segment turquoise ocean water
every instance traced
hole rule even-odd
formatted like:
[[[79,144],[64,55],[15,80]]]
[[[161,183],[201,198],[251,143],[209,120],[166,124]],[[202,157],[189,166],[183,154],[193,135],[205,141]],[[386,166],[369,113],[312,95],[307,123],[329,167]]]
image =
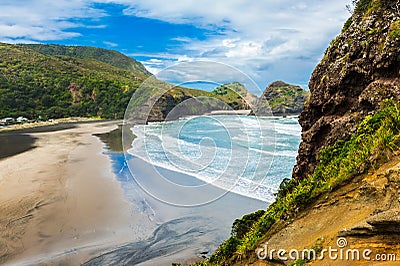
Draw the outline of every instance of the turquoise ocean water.
[[[275,192],[283,178],[290,178],[296,157],[301,135],[301,129],[296,117],[265,117],[259,118],[251,116],[229,116],[208,116],[190,117],[174,121],[155,123],[143,126],[135,126],[132,130],[137,137],[132,144],[132,148],[128,151],[131,155],[142,159],[154,165],[190,175],[224,189],[243,195],[269,202],[273,201]]]
[[[114,170],[124,192],[125,198],[131,203],[132,221],[130,227],[135,236],[130,243],[112,249],[85,263],[84,265],[168,265],[185,257],[207,257],[229,236],[232,221],[254,211],[267,208],[272,201],[282,179],[290,176],[294,165],[300,138],[301,129],[295,117],[280,118],[276,117],[260,118],[245,116],[203,116],[162,123],[155,123],[144,126],[136,126],[131,130],[137,135],[128,154],[107,151],[112,161]],[[162,176],[167,173],[179,179],[190,180],[189,185],[208,183],[236,193],[226,193],[223,197],[205,204],[189,208],[163,202],[153,195],[144,192],[136,176],[142,176],[141,182],[161,186],[159,193],[166,192],[173,201],[173,194],[180,198],[181,194],[162,186],[157,178],[153,184],[152,177],[156,171]],[[183,181],[179,186],[186,186]]]

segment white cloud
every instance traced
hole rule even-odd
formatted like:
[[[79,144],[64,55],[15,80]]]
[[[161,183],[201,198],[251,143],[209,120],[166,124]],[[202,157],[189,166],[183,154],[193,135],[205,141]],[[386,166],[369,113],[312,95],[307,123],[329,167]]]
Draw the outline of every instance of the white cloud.
[[[106,15],[104,11],[92,7],[92,1],[88,0],[59,0],[55,1],[47,0],[21,0],[17,1],[7,0],[0,1],[0,38],[14,40],[18,39],[23,40],[44,41],[49,40],[60,40],[72,38],[82,35],[73,29],[80,27],[86,26],[81,24],[80,20],[85,19],[95,20]]]
[[[154,64],[161,65],[163,61],[159,59],[157,59],[153,58],[148,61]]]
[[[258,42],[259,43],[252,41],[237,41],[237,43],[233,43],[231,42],[228,47],[225,45],[229,50],[225,53],[226,57],[231,58],[255,57],[260,55],[262,52],[263,47],[262,43]]]
[[[156,66],[155,68],[153,65],[153,64],[145,62],[142,62],[145,67],[150,73],[154,75],[158,74],[161,70],[161,69]]]
[[[311,71],[319,60],[328,43],[340,30],[344,22],[349,15],[345,9],[348,0],[333,1],[329,0],[310,0],[296,1],[292,0],[274,1],[266,1],[232,0],[226,1],[204,0],[169,1],[159,0],[136,0],[134,5],[129,5],[129,1],[118,1],[130,6],[125,9],[125,14],[161,20],[171,23],[182,23],[195,25],[196,27],[215,30],[216,34],[204,40],[181,38],[180,46],[170,53],[185,53],[189,58],[207,59],[227,63],[239,68],[249,74],[262,86],[271,81],[280,78],[303,85],[307,82]],[[172,56],[168,60],[176,58]]]
[[[351,0],[283,0],[279,1],[265,0],[256,1],[246,0],[188,0],[176,1],[154,0],[29,0],[1,0],[0,5],[0,40],[4,40],[24,42],[68,39],[80,36],[78,27],[105,27],[100,18],[107,16],[107,11],[96,7],[97,3],[122,5],[124,15],[155,19],[174,24],[188,24],[207,30],[206,39],[191,39],[186,36],[177,36],[170,40],[175,42],[173,47],[158,55],[147,55],[149,59],[143,63],[153,73],[176,62],[198,59],[212,60],[232,65],[247,73],[262,86],[278,78],[282,78],[289,82],[306,83],[308,76],[332,38],[337,34],[348,16],[345,6]],[[151,61],[152,57],[162,61],[162,63]],[[105,44],[113,47],[111,43]]]
[[[119,45],[116,43],[107,41],[103,41],[103,45],[104,44],[110,47],[116,47]]]
[[[187,43],[192,41],[193,40],[187,37],[176,37],[174,38],[173,38],[170,40],[179,42],[183,43]]]
[[[189,57],[186,55],[181,55],[183,56],[179,56],[177,60],[177,62],[191,62],[195,59],[190,57]]]

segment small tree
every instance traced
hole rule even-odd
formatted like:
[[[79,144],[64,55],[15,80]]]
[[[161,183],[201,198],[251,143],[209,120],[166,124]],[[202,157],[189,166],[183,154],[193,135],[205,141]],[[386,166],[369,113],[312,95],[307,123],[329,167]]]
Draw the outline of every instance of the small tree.
[[[258,221],[265,212],[264,210],[259,210],[255,212],[250,214],[245,215],[240,219],[236,219],[233,224],[231,233],[231,235],[240,239],[244,237],[246,233],[250,230],[254,223]]]

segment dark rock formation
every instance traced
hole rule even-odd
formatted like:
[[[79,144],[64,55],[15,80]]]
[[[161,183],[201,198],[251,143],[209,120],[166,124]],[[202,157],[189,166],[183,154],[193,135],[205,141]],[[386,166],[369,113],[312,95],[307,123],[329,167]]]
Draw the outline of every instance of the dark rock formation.
[[[159,98],[153,106],[150,111],[146,122],[151,122],[168,121],[175,120],[187,116],[202,115],[210,112],[214,110],[228,110],[229,106],[224,102],[215,98],[209,97],[188,95],[184,94],[180,95],[174,95],[166,93]]]
[[[152,79],[148,79],[141,87],[139,92],[135,93],[133,101],[130,105],[129,110],[130,116],[125,118],[130,118],[140,124],[151,122],[156,122],[168,120],[173,120],[187,116],[202,115],[219,110],[249,110],[257,97],[248,92],[246,88],[241,84],[237,82],[223,85],[210,92],[199,90],[180,87],[174,87],[173,85]]]
[[[299,153],[293,173],[294,178],[301,179],[313,172],[317,162],[317,153],[328,145],[332,145],[338,140],[346,140],[355,132],[357,123],[367,115],[377,110],[384,99],[393,99],[400,102],[400,11],[396,6],[396,1],[382,0],[365,0],[358,3],[353,15],[346,23],[340,35],[331,43],[322,60],[313,72],[309,85],[311,96],[299,118],[302,129],[302,141],[299,148]]]
[[[254,108],[254,113],[258,115],[271,115],[300,114],[309,95],[309,92],[303,89],[299,86],[291,85],[281,81],[275,81],[268,86],[258,100]]]

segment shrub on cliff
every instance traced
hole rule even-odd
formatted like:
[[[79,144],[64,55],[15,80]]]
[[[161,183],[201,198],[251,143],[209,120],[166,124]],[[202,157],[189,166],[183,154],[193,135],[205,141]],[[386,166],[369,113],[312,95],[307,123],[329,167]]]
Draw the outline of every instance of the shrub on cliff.
[[[371,168],[375,168],[389,160],[393,151],[400,149],[400,104],[393,101],[385,100],[382,104],[382,109],[375,114],[367,116],[357,127],[357,132],[347,141],[338,141],[335,145],[326,148],[318,154],[318,164],[313,174],[300,181],[293,179],[282,186],[280,196],[257,221],[253,223],[251,229],[240,239],[233,236],[227,241],[223,243],[204,265],[219,265],[236,256],[241,256],[254,251],[258,243],[273,226],[279,227],[279,224],[295,217],[297,213],[313,202],[323,194],[328,193],[343,183]]]

